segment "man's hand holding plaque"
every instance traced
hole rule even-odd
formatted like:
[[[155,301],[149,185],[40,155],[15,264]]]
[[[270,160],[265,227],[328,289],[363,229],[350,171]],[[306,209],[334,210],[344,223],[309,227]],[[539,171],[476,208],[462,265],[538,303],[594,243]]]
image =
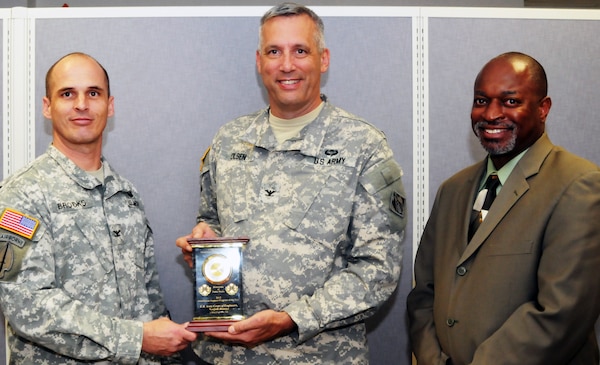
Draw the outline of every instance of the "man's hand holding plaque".
[[[256,346],[273,339],[290,333],[297,329],[296,325],[291,318],[286,312],[267,309],[258,312],[251,316],[230,326],[227,332],[208,332],[207,335],[221,340],[231,344],[238,344],[250,348]]]

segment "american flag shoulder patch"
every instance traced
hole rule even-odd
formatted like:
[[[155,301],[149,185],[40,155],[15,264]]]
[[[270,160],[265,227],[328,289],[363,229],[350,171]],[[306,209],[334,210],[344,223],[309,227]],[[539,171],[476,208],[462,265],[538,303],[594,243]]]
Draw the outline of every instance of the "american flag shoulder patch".
[[[39,225],[39,220],[32,217],[26,215],[15,210],[10,208],[6,208],[0,217],[0,228],[4,229],[17,234],[28,239],[32,238]]]

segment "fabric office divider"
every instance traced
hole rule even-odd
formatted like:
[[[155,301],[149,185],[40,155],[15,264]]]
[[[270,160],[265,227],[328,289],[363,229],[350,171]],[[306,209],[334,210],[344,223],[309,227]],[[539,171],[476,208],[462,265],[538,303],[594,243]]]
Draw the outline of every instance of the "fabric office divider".
[[[255,67],[259,19],[268,7],[152,7],[146,8],[99,8],[15,9],[1,21],[19,26],[11,32],[4,26],[2,76],[27,84],[24,93],[15,96],[5,82],[2,90],[4,127],[24,123],[28,127],[10,139],[3,128],[4,174],[11,174],[23,163],[44,152],[51,140],[51,123],[42,119],[41,110],[45,72],[56,59],[69,52],[82,51],[95,56],[107,69],[115,102],[115,116],[110,120],[105,137],[104,155],[139,188],[154,232],[158,265],[166,300],[175,321],[189,321],[192,311],[192,276],[173,241],[193,227],[198,201],[198,179],[200,158],[218,128],[227,121],[265,106],[268,101]],[[452,173],[484,156],[470,132],[469,114],[474,76],[487,59],[507,50],[521,50],[538,58],[548,71],[551,93],[555,102],[549,120],[549,133],[555,142],[600,163],[600,152],[591,137],[599,127],[593,117],[598,114],[599,79],[596,64],[599,53],[595,37],[600,29],[600,11],[535,11],[531,9],[372,7],[312,7],[324,18],[327,44],[331,51],[331,66],[323,81],[323,91],[331,102],[369,120],[385,132],[404,173],[404,181],[408,196],[410,224],[407,228],[401,282],[396,294],[368,324],[372,364],[409,364],[410,358],[405,313],[405,298],[412,285],[412,258],[438,184]],[[14,55],[10,40],[23,40],[29,48]],[[185,355],[189,364],[200,363],[188,350]],[[20,57],[28,67],[15,67]]]

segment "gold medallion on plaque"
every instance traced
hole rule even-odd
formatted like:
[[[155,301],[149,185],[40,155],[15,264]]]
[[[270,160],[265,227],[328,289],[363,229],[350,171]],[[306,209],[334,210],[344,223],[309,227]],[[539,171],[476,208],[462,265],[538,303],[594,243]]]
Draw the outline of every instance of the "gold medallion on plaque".
[[[226,283],[231,277],[233,269],[232,264],[228,260],[226,256],[219,254],[215,254],[206,258],[202,266],[202,273],[204,277],[208,282],[212,284],[219,285]]]

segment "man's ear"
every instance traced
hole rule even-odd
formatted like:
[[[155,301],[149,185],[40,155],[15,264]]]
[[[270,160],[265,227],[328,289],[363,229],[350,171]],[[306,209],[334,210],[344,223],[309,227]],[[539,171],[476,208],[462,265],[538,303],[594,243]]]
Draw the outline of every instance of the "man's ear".
[[[51,105],[50,100],[48,97],[44,96],[43,99],[43,105],[42,112],[45,118],[49,120],[51,120]]]
[[[327,71],[330,63],[330,52],[328,48],[325,48],[322,53],[321,56],[321,73],[323,73]]]
[[[108,117],[112,117],[114,114],[114,96],[111,95],[109,98],[108,103],[108,111],[107,115]]]
[[[260,52],[258,49],[256,52],[256,66],[258,74],[262,73],[261,72],[260,59]]]
[[[552,105],[551,97],[547,96],[540,101],[539,108],[539,116],[541,121],[545,123],[547,116],[548,115]]]

